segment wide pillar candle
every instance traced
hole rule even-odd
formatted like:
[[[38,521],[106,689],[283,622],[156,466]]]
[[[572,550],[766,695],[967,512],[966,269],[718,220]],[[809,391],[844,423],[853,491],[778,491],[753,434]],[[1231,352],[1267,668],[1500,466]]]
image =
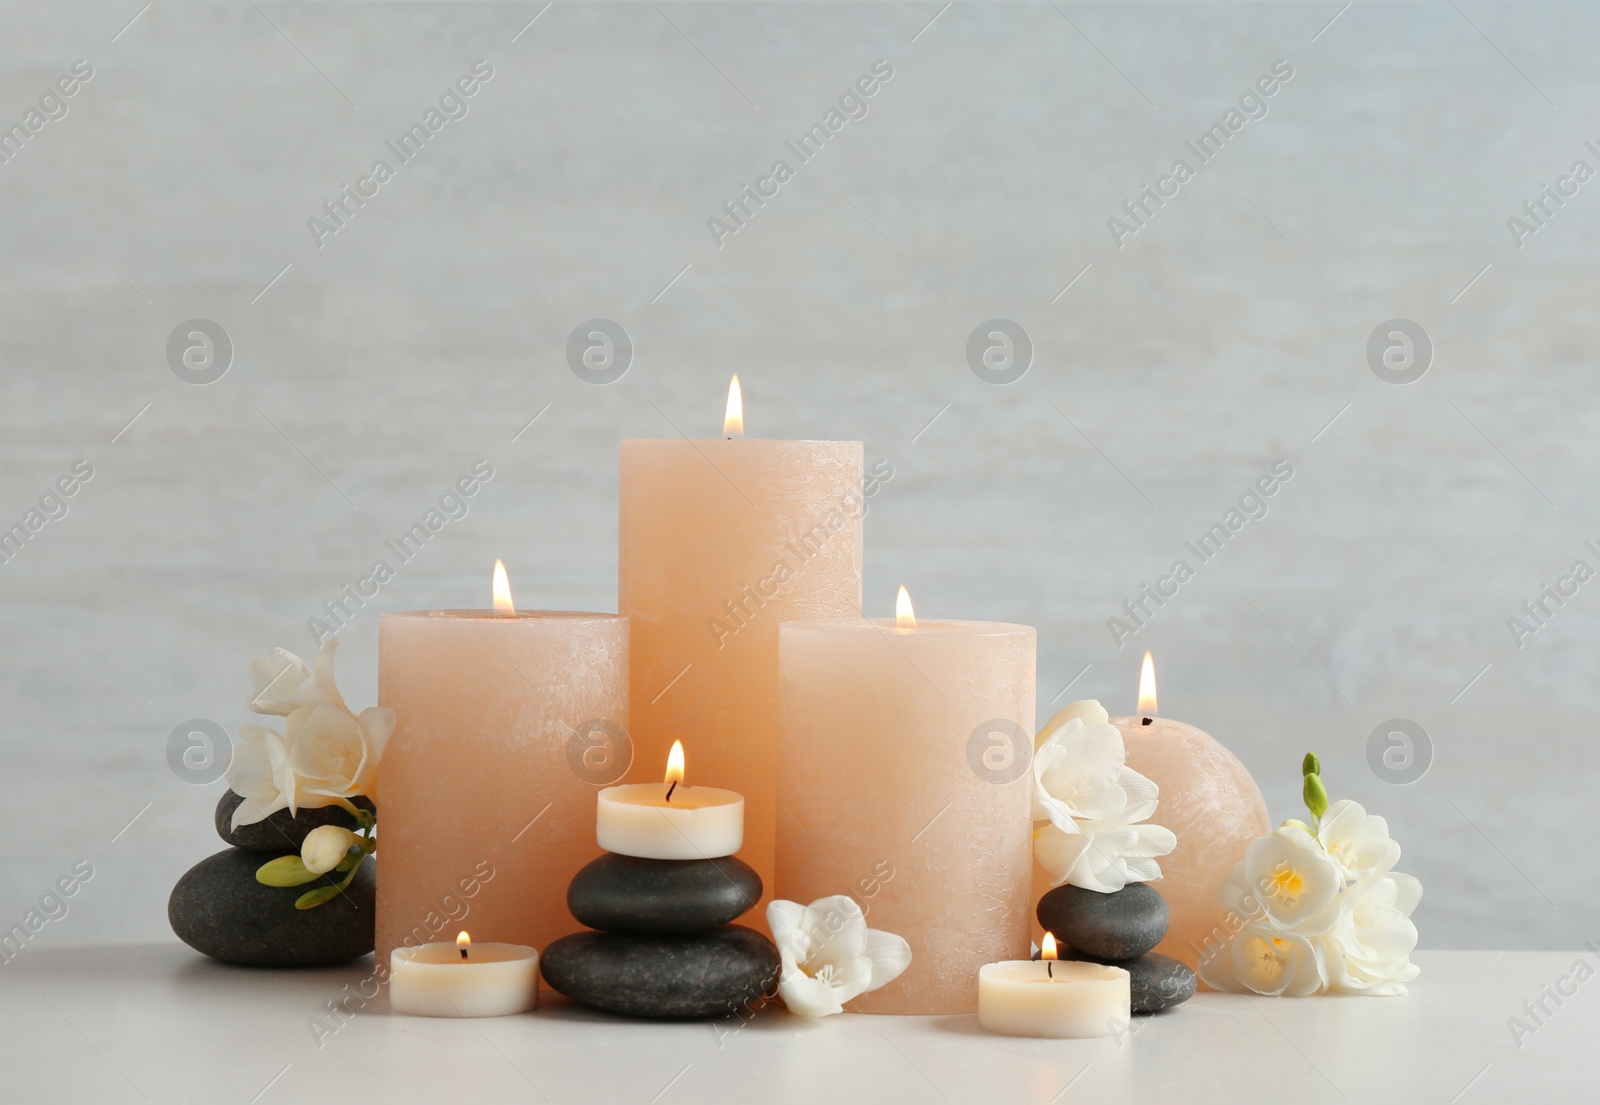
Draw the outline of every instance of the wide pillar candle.
[[[787,619],[860,617],[863,539],[863,448],[860,442],[737,440],[624,440],[620,449],[619,610],[631,618],[631,731],[634,747],[633,782],[656,781],[674,740],[682,739],[692,751],[695,776],[744,795],[746,802],[742,858],[760,874],[767,894],[751,922],[765,930],[765,905],[774,882],[778,625]]]
[[[780,731],[778,785],[777,897],[804,903],[842,893],[860,901],[869,926],[907,939],[913,959],[900,978],[855,1000],[850,1007],[867,1013],[946,1014],[976,1011],[979,967],[989,962],[1026,959],[1030,949],[1031,755],[1035,700],[1036,631],[1032,627],[988,622],[926,621],[904,630],[891,620],[789,623],[780,627]]]
[[[376,923],[377,961],[387,966],[391,949],[451,938],[465,927],[476,940],[542,947],[581,927],[566,909],[566,889],[574,873],[600,853],[594,834],[595,791],[616,777],[593,777],[594,749],[614,750],[628,722],[628,623],[622,616],[605,613],[450,611],[383,614],[380,620],[379,703],[394,710],[398,723],[384,754],[377,800],[381,824]]]

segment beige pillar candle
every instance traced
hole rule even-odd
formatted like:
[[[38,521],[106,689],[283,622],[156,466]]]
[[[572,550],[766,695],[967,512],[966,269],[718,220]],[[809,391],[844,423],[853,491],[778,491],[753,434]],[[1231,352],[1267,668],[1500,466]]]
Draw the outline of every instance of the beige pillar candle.
[[[913,957],[905,973],[880,990],[861,995],[850,1007],[868,1013],[939,1014],[976,1011],[978,970],[984,963],[1025,958],[1029,949],[1032,777],[1029,771],[1034,723],[1036,631],[1032,627],[992,622],[913,621],[908,602],[897,620],[807,621],[781,625],[777,896],[804,904],[829,895],[848,894],[860,901],[871,927],[906,938]]]
[[[1167,935],[1155,950],[1195,967],[1209,937],[1225,942],[1238,926],[1231,926],[1216,893],[1235,863],[1241,861],[1247,844],[1272,830],[1262,793],[1244,765],[1208,733],[1186,723],[1156,716],[1156,696],[1153,666],[1148,652],[1142,665],[1138,716],[1109,718],[1123,735],[1128,765],[1157,784],[1160,791],[1158,810],[1149,820],[1171,829],[1178,839],[1175,851],[1158,859],[1163,877],[1153,884],[1169,905],[1170,919]]]
[[[745,440],[730,411],[724,433],[742,436],[719,440],[624,440],[620,450],[619,609],[631,618],[633,767],[629,781],[655,782],[674,740],[683,739],[693,754],[695,777],[745,795],[746,804],[742,858],[760,873],[766,892],[750,923],[763,929],[773,881],[778,623],[791,618],[860,616],[864,498],[861,442]]]
[[[380,823],[376,944],[379,963],[388,963],[391,949],[448,938],[464,927],[478,940],[542,947],[581,927],[566,909],[566,889],[574,873],[600,853],[593,830],[597,785],[615,781],[622,764],[607,772],[583,752],[627,728],[628,622],[618,614],[456,610],[383,614],[380,620],[379,702],[395,711],[398,723],[384,754],[377,800]]]

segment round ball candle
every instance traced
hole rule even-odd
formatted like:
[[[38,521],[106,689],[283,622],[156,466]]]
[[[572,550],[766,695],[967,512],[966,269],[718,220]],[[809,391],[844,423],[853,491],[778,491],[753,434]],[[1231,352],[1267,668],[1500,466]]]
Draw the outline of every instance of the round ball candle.
[[[465,925],[484,940],[543,947],[579,927],[566,908],[566,887],[578,870],[599,855],[592,829],[596,785],[615,781],[626,766],[625,751],[598,744],[605,732],[621,735],[628,722],[628,622],[615,613],[514,612],[507,592],[499,609],[383,613],[379,631],[379,703],[395,710],[397,723],[381,764],[377,802],[383,827],[376,904],[376,951],[382,963],[396,947],[432,942]],[[620,753],[612,766],[602,762],[607,751]]]
[[[1163,876],[1155,885],[1171,910],[1168,933],[1155,950],[1195,968],[1208,940],[1225,942],[1235,930],[1217,896],[1219,888],[1250,842],[1272,830],[1265,802],[1251,774],[1231,752],[1203,730],[1179,721],[1158,717],[1153,664],[1147,652],[1142,663],[1138,716],[1109,718],[1123,735],[1128,765],[1157,784],[1160,792],[1158,808],[1150,820],[1168,828],[1178,837],[1175,851],[1158,859]]]
[[[467,932],[461,932],[454,943],[434,942],[415,947],[396,947],[390,958],[389,995],[391,1012],[421,1016],[474,1018],[517,1014],[537,1008],[539,953],[532,947],[502,943],[471,943]]]
[[[734,855],[742,846],[745,802],[741,794],[720,788],[682,786],[685,762],[681,742],[673,742],[663,783],[630,784],[605,788],[598,794],[596,832],[599,847],[607,852],[639,858],[669,860],[711,859]]]
[[[980,1025],[987,1030],[1002,1035],[1053,1038],[1089,1038],[1119,1035],[1127,1030],[1130,1018],[1131,978],[1128,971],[1118,966],[1080,961],[1057,961],[1053,938],[1047,933],[1041,959],[996,962],[981,966],[978,976],[978,1013]]]
[[[697,773],[746,796],[749,805],[742,858],[759,872],[767,893],[751,918],[752,927],[765,928],[765,906],[774,883],[774,816],[776,785],[778,624],[790,618],[859,618],[863,551],[863,445],[859,442],[746,439],[736,387],[732,386],[722,439],[623,440],[620,447],[619,610],[632,618],[631,729],[636,755],[631,781],[653,782],[674,738],[692,732]]]
[[[912,961],[900,978],[851,1002],[853,1011],[900,1014],[970,1013],[976,1009],[975,976],[984,963],[1026,955],[1029,947],[1031,832],[1031,736],[1034,726],[1036,629],[1028,626],[989,622],[916,620],[906,599],[895,620],[795,621],[780,626],[780,726],[776,897],[804,903],[844,893],[858,899],[872,928],[901,936],[911,945]]]

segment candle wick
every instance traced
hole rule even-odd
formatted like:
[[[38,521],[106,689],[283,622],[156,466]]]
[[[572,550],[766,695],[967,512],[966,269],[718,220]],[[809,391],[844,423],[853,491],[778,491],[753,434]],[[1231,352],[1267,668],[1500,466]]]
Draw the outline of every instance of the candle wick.
[[[464,947],[460,949],[460,955],[463,960],[468,959],[468,949]]]
[[[1053,961],[1049,960],[1046,960],[1047,966],[1047,977],[1053,979]]]
[[[1148,726],[1153,723],[1153,719],[1150,717],[1142,717],[1142,726]]]
[[[666,796],[666,801],[670,803],[674,790],[678,784],[678,780],[674,780],[669,787]]]

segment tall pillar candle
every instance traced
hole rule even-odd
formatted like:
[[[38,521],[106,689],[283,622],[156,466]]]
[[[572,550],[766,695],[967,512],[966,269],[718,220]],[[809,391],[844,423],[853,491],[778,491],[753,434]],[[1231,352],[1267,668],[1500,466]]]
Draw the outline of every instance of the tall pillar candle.
[[[387,966],[391,949],[451,938],[465,927],[476,940],[542,947],[579,928],[565,905],[571,876],[600,853],[594,834],[595,791],[619,775],[588,753],[616,753],[628,719],[628,622],[619,615],[599,613],[462,611],[387,613],[380,618],[379,702],[396,712],[397,726],[385,753],[377,802],[381,820],[376,939],[378,962]]]
[[[865,1013],[934,1014],[973,1012],[977,1009],[979,967],[989,962],[1026,959],[1029,951],[1029,876],[1031,861],[1031,754],[1035,699],[1036,632],[1033,627],[989,622],[923,621],[914,628],[899,628],[895,621],[786,622],[780,629],[780,721],[776,897],[806,903],[834,894],[857,897],[870,927],[899,935],[910,943],[912,963],[897,980],[851,1003]]]
[[[863,448],[860,442],[762,440],[738,438],[715,440],[624,440],[620,449],[619,610],[631,618],[631,730],[634,746],[633,782],[654,782],[674,740],[682,738],[694,750],[696,776],[746,796],[743,859],[758,871],[770,896],[774,871],[774,805],[776,782],[778,625],[787,619],[856,617],[860,615],[863,541]],[[751,921],[765,927],[765,899]]]

